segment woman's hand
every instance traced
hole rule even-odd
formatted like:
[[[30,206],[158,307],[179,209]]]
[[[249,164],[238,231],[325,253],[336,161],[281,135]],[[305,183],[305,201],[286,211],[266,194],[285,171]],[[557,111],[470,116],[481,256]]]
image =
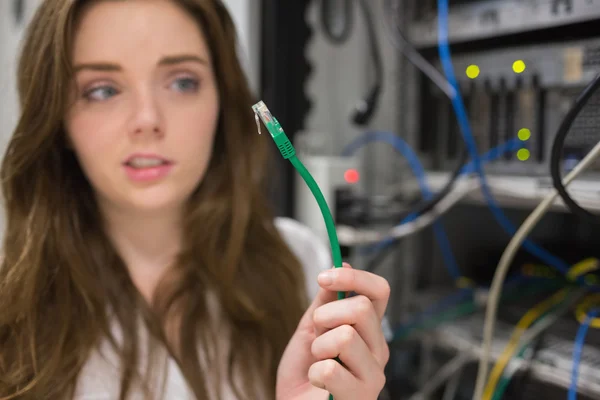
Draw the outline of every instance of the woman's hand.
[[[331,269],[320,273],[318,281],[321,289],[313,302],[301,320],[283,355],[278,369],[277,384],[277,400],[326,400],[330,392],[336,400],[376,400],[385,383],[384,368],[389,358],[389,350],[381,328],[381,322],[389,299],[390,289],[388,282],[383,278],[368,272],[352,269],[348,264],[344,264],[344,268]],[[353,292],[358,295],[341,300],[337,300],[337,291]],[[343,365],[333,359],[339,357]]]

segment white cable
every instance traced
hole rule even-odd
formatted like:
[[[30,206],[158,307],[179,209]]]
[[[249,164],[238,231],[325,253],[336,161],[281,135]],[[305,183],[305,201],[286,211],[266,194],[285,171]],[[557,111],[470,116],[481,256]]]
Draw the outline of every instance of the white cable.
[[[349,246],[364,245],[376,243],[389,239],[397,239],[411,235],[433,224],[437,219],[448,211],[470,193],[474,192],[479,186],[478,180],[473,178],[462,178],[463,184],[459,181],[456,184],[456,188],[445,197],[430,211],[422,215],[415,220],[395,227],[386,232],[356,228],[344,225],[338,225],[337,228],[338,239],[341,244]]]
[[[461,368],[451,379],[446,386],[443,396],[442,400],[454,400],[458,391],[459,386],[461,381],[463,369]]]
[[[509,379],[520,370],[526,370],[530,367],[534,360],[535,355],[533,351],[519,359],[516,355],[522,352],[524,348],[528,347],[538,336],[548,329],[566,314],[570,311],[572,306],[580,300],[586,292],[586,290],[579,290],[572,295],[562,304],[555,310],[550,312],[547,316],[543,318],[524,333],[519,342],[518,349],[513,358],[507,365],[503,374],[503,379]]]
[[[555,310],[543,318],[524,333],[523,334],[519,342],[519,348],[527,346],[538,336],[544,331],[548,329],[562,317],[568,313],[573,305],[577,303],[586,293],[586,289],[580,289],[573,294],[562,304]]]
[[[530,232],[551,206],[558,195],[554,189],[538,206],[529,216],[513,237],[504,252],[499,263],[494,275],[487,303],[483,334],[482,350],[479,362],[479,367],[473,400],[480,400],[482,396],[488,373],[489,363],[492,349],[492,345],[497,309],[504,282],[513,259],[522,243]],[[600,155],[600,142],[599,141],[588,154],[563,180],[563,184],[567,186],[579,175],[593,163]]]
[[[337,230],[340,244],[349,246],[366,245],[372,244],[390,239],[397,239],[412,235],[430,226],[439,218],[445,214],[459,202],[468,196],[477,195],[477,190],[479,186],[479,180],[475,177],[463,177],[455,183],[455,187],[435,208],[419,217],[415,220],[390,229],[387,231],[381,231],[361,228],[357,228],[345,225],[338,225]],[[509,188],[507,181],[495,182],[490,178],[489,186],[497,197],[511,198],[517,200],[538,201],[539,195],[532,194]],[[599,208],[597,200],[592,202],[591,198],[586,201],[580,198],[580,202],[584,205],[588,204],[588,208]],[[552,205],[564,205],[559,198],[555,198]]]
[[[393,2],[390,0],[384,0],[384,14],[392,14],[390,15],[384,15],[384,23],[388,36],[392,43],[406,58],[435,84],[441,91],[445,93],[448,98],[452,98],[456,96],[456,90],[448,81],[443,74],[424,58],[405,37],[400,28],[400,22],[398,16],[400,7],[399,2]],[[389,20],[390,16],[392,20]]]
[[[528,201],[539,201],[549,194],[554,188],[549,188],[543,192],[540,190],[534,190],[531,194],[517,188],[513,188],[509,187],[509,182],[494,182],[494,178],[490,178],[490,183],[493,187],[494,192],[498,192],[499,196],[503,196],[504,195]],[[593,209],[598,210],[600,207],[597,193],[579,193],[575,195],[571,192],[571,196],[575,198],[581,205],[587,209]],[[561,198],[556,198],[552,205],[555,205],[565,207],[564,203]]]
[[[442,368],[431,378],[427,382],[419,391],[411,396],[408,400],[422,400],[426,399],[445,382],[456,374],[460,372],[466,364],[472,360],[472,354],[464,352],[459,354],[442,366]]]

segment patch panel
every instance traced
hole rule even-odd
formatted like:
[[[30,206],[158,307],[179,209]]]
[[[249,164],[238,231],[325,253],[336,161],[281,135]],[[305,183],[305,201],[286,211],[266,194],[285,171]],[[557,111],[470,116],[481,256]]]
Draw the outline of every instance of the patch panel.
[[[478,40],[506,35],[529,32],[587,22],[600,18],[600,1],[596,0],[459,0],[450,2],[449,17],[449,36],[450,42],[462,42]],[[435,46],[437,39],[437,7],[436,0],[421,0],[416,3],[412,14],[413,19],[408,30],[409,39],[416,45],[424,47]]]
[[[517,155],[507,155],[491,163],[487,168],[490,173],[509,175],[544,176],[548,174],[552,141],[561,121],[575,97],[581,90],[600,70],[600,40],[566,42],[558,44],[521,47],[454,55],[453,60],[475,137],[480,151],[486,151],[502,142],[518,136],[528,139],[524,143],[530,153]],[[430,158],[432,169],[442,171],[454,169],[463,143],[453,111],[446,97],[423,77],[421,85],[419,151]],[[565,168],[568,169],[584,156],[600,138],[600,132],[596,129],[600,124],[600,94],[596,94],[578,117],[570,132],[565,145]],[[465,72],[469,66],[478,66],[479,76],[469,78]],[[515,72],[515,61],[524,67],[523,71]],[[600,164],[590,172],[600,174]]]

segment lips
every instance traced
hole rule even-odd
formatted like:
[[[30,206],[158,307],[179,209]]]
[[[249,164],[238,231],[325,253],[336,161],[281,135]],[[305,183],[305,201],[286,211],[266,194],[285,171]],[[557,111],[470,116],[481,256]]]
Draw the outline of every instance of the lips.
[[[132,182],[141,183],[146,185],[155,182],[159,182],[168,176],[173,168],[173,162],[163,157],[152,154],[135,154],[127,158],[123,164],[126,175]]]
[[[125,165],[135,169],[139,169],[154,168],[172,164],[170,160],[159,156],[153,155],[143,155],[137,154],[129,157],[124,163]]]

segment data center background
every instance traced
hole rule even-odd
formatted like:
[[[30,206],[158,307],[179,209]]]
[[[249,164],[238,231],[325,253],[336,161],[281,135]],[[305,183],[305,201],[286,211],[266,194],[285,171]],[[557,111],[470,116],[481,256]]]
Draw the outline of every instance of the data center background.
[[[491,188],[510,220],[518,226],[552,186],[548,170],[553,137],[575,97],[600,71],[600,2],[592,0],[568,1],[450,1],[449,32],[453,63],[480,152],[485,152],[510,139],[517,138],[521,129],[527,128],[529,155],[505,154],[485,166]],[[321,151],[333,155],[364,131],[390,131],[406,140],[418,153],[433,187],[439,190],[460,161],[463,144],[451,104],[440,89],[407,59],[383,22],[386,16],[380,2],[372,2],[372,13],[384,66],[383,87],[375,115],[367,126],[355,126],[350,117],[353,104],[370,89],[374,72],[368,33],[358,5],[354,4],[352,30],[346,41],[338,45],[325,36],[319,1],[309,4],[305,17],[312,32],[304,53],[311,68],[304,91],[311,103],[304,130]],[[409,321],[416,311],[452,291],[453,283],[443,264],[443,255],[435,244],[433,229],[428,229],[400,241],[376,270],[390,279],[394,293],[389,315],[393,326]],[[458,350],[480,345],[483,311],[466,318],[453,320],[397,346],[389,376],[392,398],[407,398],[436,373],[438,368]],[[441,218],[462,275],[481,283],[490,281],[496,265],[510,238],[495,222],[477,191],[469,194]],[[573,342],[579,324],[568,316],[547,331],[530,367],[523,370],[507,389],[505,399],[565,398],[570,384]],[[584,257],[598,257],[598,224],[572,215],[564,206],[556,205],[537,226],[529,238],[573,263]],[[387,195],[394,186],[405,196],[417,187],[403,158],[385,144],[373,144],[361,151],[365,193]],[[437,1],[398,1],[396,19],[407,40],[440,71],[437,47]],[[564,163],[579,161],[599,140],[600,93],[592,97],[571,128],[565,144]],[[600,381],[593,375],[600,367],[599,334],[589,330],[582,364],[589,374],[579,376],[580,397],[600,398]],[[587,210],[599,209],[600,165],[591,168],[573,185],[570,193],[585,203]],[[501,327],[496,330],[495,338],[506,343],[514,325],[533,303],[523,300],[500,308]],[[455,398],[471,398],[476,371],[474,362],[463,370]],[[539,261],[522,251],[514,261],[514,269]],[[469,65],[479,67],[476,79],[466,75]],[[343,2],[338,2],[338,23],[343,24]],[[352,260],[366,263],[369,258],[356,253]],[[445,398],[441,389],[429,398]],[[526,66],[520,72],[518,60]],[[397,222],[390,215],[389,226]],[[379,230],[387,224],[378,222]]]

